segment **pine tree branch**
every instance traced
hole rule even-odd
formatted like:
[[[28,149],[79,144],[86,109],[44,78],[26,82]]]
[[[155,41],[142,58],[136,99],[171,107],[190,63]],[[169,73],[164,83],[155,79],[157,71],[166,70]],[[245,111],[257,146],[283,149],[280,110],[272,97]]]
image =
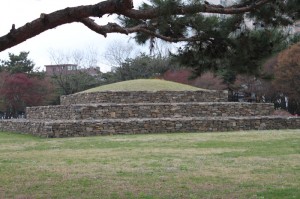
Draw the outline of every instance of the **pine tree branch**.
[[[112,24],[107,26],[98,31],[98,27],[94,30],[86,19],[90,17],[101,17],[106,14],[116,14],[135,19],[151,19],[159,17],[163,14],[159,8],[152,8],[145,10],[138,10],[132,9],[132,0],[109,0],[93,5],[81,6],[62,9],[49,14],[42,13],[39,18],[25,24],[25,25],[16,29],[14,24],[9,32],[9,33],[1,37],[0,38],[0,52],[14,46],[19,44],[48,30],[57,27],[61,25],[75,22],[79,22],[83,23],[93,30],[105,36],[105,32],[110,34],[110,31],[104,28],[110,28],[118,32],[124,31],[118,27],[112,28]],[[204,4],[194,5],[178,6],[172,10],[172,15],[179,15],[201,13],[238,14],[248,12],[274,0],[257,0],[250,5],[231,7],[221,7],[214,5],[208,5]],[[134,29],[129,29],[126,31],[134,31]],[[148,30],[144,30],[145,34]],[[104,29],[104,33],[101,33]],[[179,39],[174,39],[175,41]]]
[[[183,38],[175,38],[169,37],[159,34],[156,33],[148,29],[148,26],[145,24],[140,24],[136,26],[128,28],[123,27],[115,23],[109,23],[106,25],[101,26],[96,23],[91,19],[87,18],[84,19],[80,21],[89,28],[94,31],[106,37],[108,33],[119,33],[128,35],[128,34],[140,32],[151,36],[156,37],[169,42],[191,41],[196,41],[200,39],[200,38],[195,37]]]
[[[119,33],[129,35],[127,34],[137,32],[140,27],[145,27],[145,25],[143,24],[141,24],[135,27],[129,28],[122,27],[116,23],[109,23],[106,25],[99,25],[89,18],[85,18],[85,19],[80,20],[80,22],[90,29],[97,33],[98,33],[106,37],[108,33]]]
[[[177,42],[189,42],[198,41],[202,40],[202,38],[194,36],[190,37],[183,37],[175,38],[162,35],[149,30],[145,28],[140,27],[138,32],[141,32],[157,38],[164,40],[164,41],[176,43]]]
[[[169,42],[175,42],[173,43],[185,41],[188,42],[196,41],[200,41],[204,38],[198,37],[200,36],[184,37],[176,38],[170,37],[156,33],[155,32],[150,30],[148,26],[145,24],[140,24],[136,26],[128,28],[123,27],[115,23],[109,23],[106,25],[101,26],[96,23],[91,19],[87,18],[80,21],[89,28],[94,31],[106,37],[108,33],[116,33],[125,34],[127,35],[132,33],[136,33],[138,32],[147,34],[147,35],[155,37],[163,40]]]

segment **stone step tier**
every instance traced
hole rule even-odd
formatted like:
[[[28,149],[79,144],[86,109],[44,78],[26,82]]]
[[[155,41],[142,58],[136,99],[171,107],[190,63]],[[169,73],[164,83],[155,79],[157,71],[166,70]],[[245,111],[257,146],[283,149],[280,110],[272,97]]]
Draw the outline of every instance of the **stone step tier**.
[[[61,105],[55,106],[31,107],[26,110],[27,119],[0,120],[0,130],[4,131],[28,133],[43,137],[65,137],[122,134],[193,132],[228,131],[249,130],[290,129],[300,128],[300,117],[290,117],[272,116],[274,110],[273,104],[255,103],[239,103],[227,102],[228,98],[228,91],[165,91],[151,92],[138,91],[134,92],[110,92],[80,93],[61,97]]]
[[[255,130],[291,129],[300,129],[300,117],[263,116],[252,116],[248,117],[196,117],[174,118],[141,118],[119,119],[86,120],[50,120],[4,120],[0,122],[0,131],[9,131],[22,132],[49,138],[85,136],[105,135],[126,134],[166,133],[183,132],[205,132],[228,131]]]
[[[228,102],[228,91],[203,90],[198,91],[157,91],[153,92],[145,91],[110,91],[100,92],[80,93],[68,95],[61,96],[60,101],[60,105],[80,104],[84,104],[89,103],[89,104],[110,103],[145,103],[176,103],[199,102]]]
[[[51,106],[29,107],[26,110],[27,119],[69,120],[104,119],[116,119],[139,118],[160,118],[169,117],[173,118],[190,117],[221,117],[236,116],[234,117],[243,116],[263,116],[272,115],[274,111],[274,105],[270,103],[248,103],[226,102],[194,102],[190,103],[152,103],[118,104],[111,103],[101,104],[81,104],[67,105]]]

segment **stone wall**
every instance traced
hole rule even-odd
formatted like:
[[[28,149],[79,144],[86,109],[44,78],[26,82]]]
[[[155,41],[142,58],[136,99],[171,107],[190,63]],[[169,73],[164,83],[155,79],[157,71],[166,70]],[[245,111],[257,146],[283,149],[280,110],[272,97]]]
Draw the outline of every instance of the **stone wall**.
[[[0,131],[11,131],[29,133],[43,137],[70,137],[83,136],[104,135],[127,134],[165,133],[180,132],[206,132],[252,130],[290,129],[300,129],[300,117],[295,117],[265,116],[255,117],[230,117],[186,118],[156,118],[134,119],[118,119],[96,120],[75,120],[51,121],[43,122],[36,120],[12,120],[6,121],[4,120],[0,121]]]
[[[189,102],[224,102],[228,101],[228,91],[161,91],[153,92],[141,91],[119,92],[108,91],[104,92],[79,93],[71,95],[61,96],[60,100],[62,105],[96,103],[154,103]]]
[[[293,129],[300,128],[300,117],[291,117],[271,116],[274,110],[273,104],[255,103],[239,103],[227,102],[227,97],[228,93],[223,91],[200,91],[192,92],[188,91],[174,92],[163,91],[155,92],[139,92],[109,92],[83,93],[61,97],[62,106],[53,106],[35,107],[27,108],[27,119],[13,120],[0,120],[0,131],[10,131],[28,133],[44,137],[65,137],[84,136],[101,135],[124,134],[157,133],[186,132],[236,131],[241,130]]]
[[[36,136],[43,137],[49,137],[49,135],[52,135],[52,126],[50,123],[50,129],[47,125],[48,123],[43,120],[36,121],[24,119],[12,119],[10,120],[0,120],[0,131],[5,131],[21,133],[28,133]]]
[[[179,118],[182,117],[204,117],[221,116],[225,117],[230,116],[260,116],[272,115],[274,110],[274,105],[270,103],[247,103],[225,102],[203,102],[201,103],[147,103],[125,104],[84,104],[70,105],[50,106],[30,107],[26,109],[27,118],[30,119],[71,120],[88,119],[98,119],[131,118],[152,118],[175,117]]]

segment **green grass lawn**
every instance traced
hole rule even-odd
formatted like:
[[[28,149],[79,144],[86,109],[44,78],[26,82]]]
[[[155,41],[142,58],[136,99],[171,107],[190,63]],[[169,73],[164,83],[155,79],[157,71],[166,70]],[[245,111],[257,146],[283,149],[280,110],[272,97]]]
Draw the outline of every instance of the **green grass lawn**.
[[[282,130],[280,131],[259,131],[216,133],[191,133],[117,136],[108,136],[54,139],[43,139],[35,137],[4,132],[0,133],[0,198],[119,198],[169,199],[194,198],[300,198],[300,130]]]
[[[82,92],[87,92],[108,91],[159,91],[163,90],[172,91],[186,91],[206,90],[204,89],[203,89],[187,85],[174,82],[156,79],[140,79],[136,80],[132,80],[115,83],[97,87],[84,91]]]

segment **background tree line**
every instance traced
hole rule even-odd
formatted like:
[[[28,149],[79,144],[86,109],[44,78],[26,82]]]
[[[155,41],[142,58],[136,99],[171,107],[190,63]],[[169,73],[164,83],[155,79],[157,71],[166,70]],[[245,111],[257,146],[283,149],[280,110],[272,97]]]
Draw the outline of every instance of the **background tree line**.
[[[171,42],[181,42],[176,51],[167,56],[140,54],[133,58],[128,56],[124,59],[116,59],[115,66],[111,72],[101,74],[95,79],[83,74],[66,76],[59,74],[52,78],[52,84],[56,89],[57,95],[78,92],[93,86],[131,79],[156,77],[171,69],[175,69],[179,67],[190,68],[193,77],[198,78],[196,86],[203,86],[204,82],[212,81],[206,87],[212,88],[215,80],[220,86],[220,80],[232,94],[241,89],[248,94],[254,93],[256,97],[250,96],[251,100],[260,101],[271,101],[276,102],[282,95],[291,99],[288,101],[298,106],[297,98],[294,92],[288,92],[282,88],[278,84],[284,85],[284,81],[278,81],[283,78],[282,73],[292,79],[297,79],[296,72],[291,69],[298,66],[297,59],[294,63],[285,64],[289,59],[281,58],[297,54],[297,50],[293,50],[293,53],[277,54],[299,40],[299,36],[291,34],[290,28],[299,18],[300,6],[297,0],[252,1],[242,0],[235,4],[227,6],[211,4],[207,2],[195,1],[165,0],[161,1],[153,0],[141,5],[139,10],[154,11],[152,17],[130,17],[125,14],[119,16],[119,25],[114,24],[115,31],[129,34],[128,30],[135,32],[134,39],[139,44],[148,44],[151,53],[159,39]],[[9,75],[0,79],[12,77],[16,74],[21,74],[32,80],[36,78],[45,82],[47,78],[38,72],[32,70],[32,63],[24,61],[22,68],[11,53],[9,61],[2,61],[1,70]],[[12,102],[8,103],[8,99],[18,101],[20,96],[2,98],[2,104],[7,104],[8,110],[16,111]],[[82,61],[82,56],[75,53],[73,63]],[[269,69],[265,63],[273,57],[277,57]],[[284,88],[298,90],[295,82]],[[96,29],[97,25],[85,20],[83,23]],[[7,81],[3,81],[1,88],[8,87]],[[18,56],[26,60],[29,53]],[[232,12],[246,8],[248,12]],[[209,13],[220,13],[218,14],[206,14],[207,8]],[[132,9],[124,6],[124,10]],[[97,32],[106,34],[104,30]],[[266,92],[268,90],[274,91],[275,93]],[[3,96],[7,92],[1,92]],[[192,7],[196,9],[189,10]]]
[[[248,100],[260,102],[272,102],[283,108],[286,108],[293,114],[299,113],[299,108],[300,94],[298,86],[300,66],[299,61],[300,50],[299,42],[278,54],[276,54],[261,65],[261,72],[257,75],[237,74],[234,81],[229,82],[227,78],[227,73],[207,71],[197,76],[193,68],[186,67],[177,62],[177,57],[171,56],[158,56],[141,54],[133,58],[128,58],[110,72],[105,73],[101,73],[96,77],[91,76],[83,72],[68,75],[60,73],[48,78],[44,72],[34,71],[34,63],[27,58],[29,52],[22,52],[18,55],[10,54],[8,62],[2,60],[0,78],[0,100],[1,98],[0,110],[6,113],[7,117],[16,117],[17,114],[24,112],[26,106],[31,106],[53,104],[58,104],[59,95],[76,93],[92,87],[121,81],[144,78],[159,78],[188,84],[208,89],[229,89],[237,93],[242,91],[244,100]],[[289,97],[288,107],[286,107],[285,97]],[[251,98],[251,94],[255,94],[255,98]]]

